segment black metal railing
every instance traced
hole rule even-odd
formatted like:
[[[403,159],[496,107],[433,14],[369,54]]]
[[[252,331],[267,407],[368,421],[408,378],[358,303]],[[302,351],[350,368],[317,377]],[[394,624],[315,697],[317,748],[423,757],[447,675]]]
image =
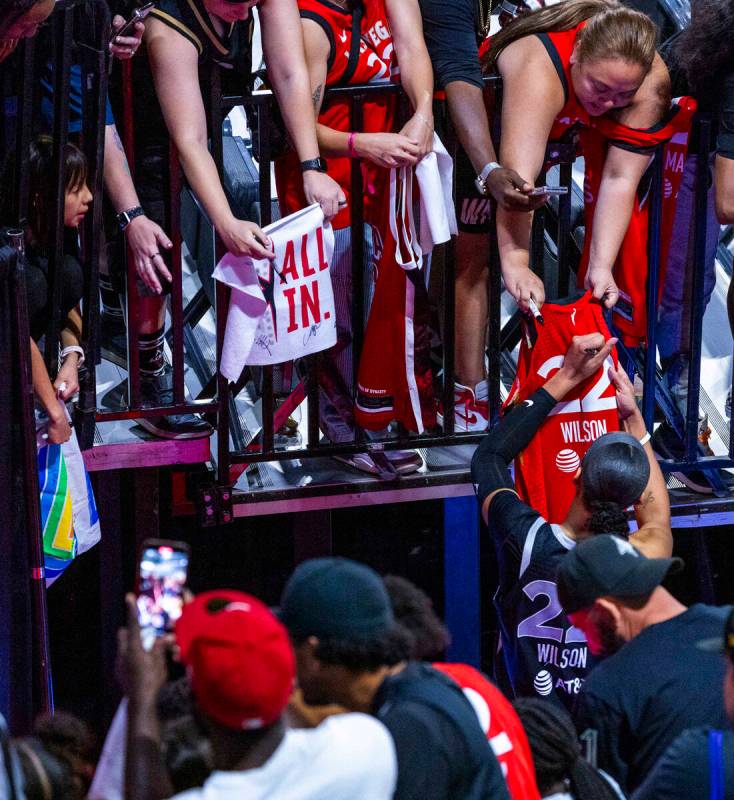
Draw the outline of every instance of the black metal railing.
[[[6,717],[15,732],[29,731],[34,714],[54,708],[49,649],[43,546],[42,540],[30,346],[25,290],[24,265],[16,250],[3,245],[0,249],[0,363],[5,379],[0,387],[0,478],[0,512],[4,521],[0,531],[0,548],[4,556],[0,562],[0,714]]]

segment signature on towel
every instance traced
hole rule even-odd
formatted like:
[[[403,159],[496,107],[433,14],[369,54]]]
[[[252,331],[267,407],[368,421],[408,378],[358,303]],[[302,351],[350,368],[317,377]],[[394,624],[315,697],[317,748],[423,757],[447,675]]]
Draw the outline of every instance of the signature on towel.
[[[254,344],[259,347],[267,351],[268,355],[272,357],[272,352],[271,352],[268,339],[264,334],[260,336],[256,337]]]

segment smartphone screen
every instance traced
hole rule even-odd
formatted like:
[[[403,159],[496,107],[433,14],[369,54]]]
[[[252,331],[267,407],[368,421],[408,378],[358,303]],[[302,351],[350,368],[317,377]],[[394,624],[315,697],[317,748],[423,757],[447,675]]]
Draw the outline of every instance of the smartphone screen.
[[[189,558],[188,548],[185,543],[162,540],[147,540],[142,546],[139,567],[137,601],[139,622],[143,644],[148,649],[152,646],[156,638],[171,630],[180,616],[183,608],[183,590],[186,583]]]
[[[532,196],[538,196],[546,194],[549,195],[564,195],[568,193],[568,186],[542,186],[535,188],[528,193]]]

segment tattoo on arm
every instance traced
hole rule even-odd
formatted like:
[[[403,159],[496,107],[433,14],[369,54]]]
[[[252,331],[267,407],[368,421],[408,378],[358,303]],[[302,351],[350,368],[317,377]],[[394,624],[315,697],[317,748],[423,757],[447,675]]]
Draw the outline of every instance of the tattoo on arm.
[[[114,127],[113,138],[115,144],[118,150],[122,153],[124,162],[123,166],[125,173],[129,176],[131,176],[131,173],[125,151],[120,137],[116,127]]]
[[[312,95],[313,104],[316,111],[318,111],[320,104],[323,87],[323,83],[317,86]]]

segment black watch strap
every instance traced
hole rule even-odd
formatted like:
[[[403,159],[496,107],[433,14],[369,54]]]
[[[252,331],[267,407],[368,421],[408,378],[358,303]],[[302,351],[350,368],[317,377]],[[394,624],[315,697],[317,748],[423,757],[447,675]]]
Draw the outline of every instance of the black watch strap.
[[[320,157],[318,158],[312,159],[300,162],[300,167],[302,172],[313,170],[325,173],[327,172],[327,166],[326,161]]]
[[[124,231],[131,221],[137,217],[145,215],[145,211],[140,205],[122,212],[117,215],[117,221],[121,230]]]

